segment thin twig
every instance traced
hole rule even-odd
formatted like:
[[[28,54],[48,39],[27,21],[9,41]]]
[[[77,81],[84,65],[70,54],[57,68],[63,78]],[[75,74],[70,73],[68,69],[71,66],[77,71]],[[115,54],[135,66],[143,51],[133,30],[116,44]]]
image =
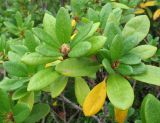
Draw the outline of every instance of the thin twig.
[[[133,80],[133,87],[132,85],[133,90],[135,90],[136,82],[136,80]]]
[[[7,11],[9,5],[8,4],[8,0],[5,0],[5,5]]]
[[[160,91],[157,95],[157,99],[158,98],[160,97]]]
[[[43,118],[41,123],[45,123],[45,118]]]
[[[61,0],[61,6],[63,6],[64,8],[65,4],[65,0]]]
[[[157,98],[159,98],[160,96],[160,88],[158,86],[157,91],[158,91]]]
[[[77,110],[76,113],[73,114],[69,119],[67,123],[70,123],[73,119],[79,112],[79,110]]]
[[[59,123],[58,119],[56,117],[54,112],[51,112],[51,116],[52,116],[56,123]]]
[[[80,111],[82,111],[82,108],[77,105],[76,104],[72,102],[68,99],[62,95],[61,95],[59,99],[62,101],[63,101],[69,104],[74,108]],[[101,123],[100,119],[96,116],[94,115],[91,117],[93,118],[99,123]]]
[[[66,113],[64,101],[63,100],[62,105],[64,113],[64,120],[63,118],[64,122],[64,123],[68,123],[66,121]]]
[[[69,104],[74,108],[78,110],[82,111],[82,110],[79,106],[72,102],[68,99],[65,97],[61,95],[59,99],[62,101],[63,101]]]
[[[52,107],[54,107],[50,104],[50,102],[47,100],[47,104],[50,105],[51,108],[51,115],[56,122],[56,123],[59,123],[58,118],[63,121],[63,119],[54,110]],[[55,115],[57,115],[55,116]],[[56,116],[58,116],[56,117]]]
[[[81,112],[80,114],[79,112],[78,117],[76,121],[76,123],[80,123]]]
[[[103,115],[100,119],[100,121],[103,123],[105,123],[106,116],[108,115],[107,103],[106,101],[103,107],[104,111],[104,114]]]

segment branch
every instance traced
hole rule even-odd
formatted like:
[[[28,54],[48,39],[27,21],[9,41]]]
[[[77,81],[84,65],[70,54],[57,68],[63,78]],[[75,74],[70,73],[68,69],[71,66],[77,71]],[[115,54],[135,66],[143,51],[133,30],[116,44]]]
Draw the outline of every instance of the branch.
[[[68,123],[66,121],[66,115],[65,104],[63,100],[62,104],[63,102],[62,106],[63,105],[64,117],[64,123]]]
[[[102,117],[100,117],[100,121],[103,123],[105,123],[105,120],[108,115],[107,103],[106,101],[103,107],[104,111],[104,113]]]
[[[76,104],[72,102],[68,99],[62,95],[59,97],[60,100],[65,102],[69,104],[74,108],[80,111],[82,111],[82,108],[77,105]],[[101,123],[100,119],[96,116],[94,115],[90,117],[94,118],[98,123]]]
[[[70,123],[73,119],[79,112],[79,110],[77,110],[69,119],[67,123]]]
[[[133,87],[132,85],[133,90],[135,90],[136,84],[136,80],[133,80]]]
[[[55,115],[57,115],[54,111],[50,113],[53,118],[54,119],[56,123],[60,123],[59,122]]]

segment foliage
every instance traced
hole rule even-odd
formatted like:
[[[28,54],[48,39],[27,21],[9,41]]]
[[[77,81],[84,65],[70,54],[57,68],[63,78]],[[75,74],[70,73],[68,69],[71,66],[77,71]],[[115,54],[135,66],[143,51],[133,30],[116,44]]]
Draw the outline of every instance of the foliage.
[[[153,93],[159,98],[160,75],[159,60],[160,62],[159,47],[159,37],[160,32],[158,27],[159,23],[159,1],[145,1],[137,0],[133,1],[125,0],[114,1],[106,0],[87,0],[55,1],[49,0],[45,1],[25,0],[14,0],[14,2],[7,0],[0,6],[0,13],[3,17],[0,17],[0,43],[1,67],[2,79],[0,83],[0,122],[5,123],[27,123],[44,122],[48,123],[55,122],[62,122],[66,123],[75,122],[81,122],[92,123],[97,122],[101,123],[110,122],[126,123],[130,122],[157,123],[160,121],[159,116],[159,100],[148,92]],[[147,95],[143,101],[142,100],[145,95]],[[139,106],[141,103],[141,109]]]

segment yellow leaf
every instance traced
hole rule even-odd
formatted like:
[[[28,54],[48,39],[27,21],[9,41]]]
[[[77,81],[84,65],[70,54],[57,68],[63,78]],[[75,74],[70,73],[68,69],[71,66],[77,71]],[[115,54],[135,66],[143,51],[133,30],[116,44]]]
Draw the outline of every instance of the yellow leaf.
[[[57,60],[53,62],[51,62],[46,64],[45,67],[46,68],[57,65],[58,64],[62,61],[61,60]]]
[[[2,62],[4,61],[0,61],[0,64],[4,63]]]
[[[72,27],[75,27],[76,26],[76,22],[74,18],[71,23]]]
[[[47,68],[51,66],[52,66],[52,61],[51,63],[47,63],[45,66],[45,68]]]
[[[155,6],[156,5],[156,1],[149,1],[145,3],[146,8],[147,7],[151,6]]]
[[[115,115],[115,119],[117,123],[124,123],[127,117],[128,113],[128,109],[124,110],[118,109],[119,108],[114,108]]]
[[[71,37],[71,40],[75,39],[74,38],[77,34],[78,33],[74,33]]]
[[[145,6],[146,8],[145,3],[140,3],[139,7],[140,5],[140,8],[145,8]]]
[[[142,14],[146,11],[143,9],[135,9],[137,10],[133,13],[138,14]]]
[[[57,106],[57,101],[55,101],[51,104],[54,106]]]
[[[140,6],[142,8],[147,8],[145,7],[155,6],[156,5],[156,1],[147,1],[149,2],[141,3]]]
[[[91,90],[87,96],[84,101],[83,107],[83,111],[85,116],[91,116],[95,114],[100,111],[102,107],[105,102],[106,94],[107,96],[106,89],[106,85],[105,78],[102,82],[97,85]]]
[[[76,29],[71,37],[71,40],[73,40],[76,35],[77,35],[78,31]]]
[[[160,9],[158,9],[154,12],[153,19],[153,20],[157,20],[160,16]]]

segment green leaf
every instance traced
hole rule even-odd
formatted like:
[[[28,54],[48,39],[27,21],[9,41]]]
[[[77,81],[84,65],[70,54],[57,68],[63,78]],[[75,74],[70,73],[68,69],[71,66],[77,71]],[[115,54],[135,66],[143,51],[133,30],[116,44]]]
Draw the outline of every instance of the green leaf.
[[[28,48],[26,46],[22,45],[10,45],[11,50],[13,51],[21,56],[25,54],[27,51],[28,53]]]
[[[58,52],[58,49],[56,49],[50,46],[45,44],[43,44],[39,45],[36,49],[36,53],[37,52],[42,55],[50,57],[55,57],[62,56],[62,55],[59,50]]]
[[[3,52],[7,50],[8,50],[8,44],[6,40],[6,37],[3,33],[0,37],[0,51]]]
[[[113,9],[114,8],[119,8],[124,9],[128,9],[130,8],[126,5],[121,3],[116,2],[112,2]]]
[[[70,57],[78,57],[86,55],[87,53],[91,48],[91,43],[90,43],[86,41],[82,42],[81,42],[75,45],[71,50],[68,55]]]
[[[23,62],[26,64],[31,65],[38,65],[47,63],[52,62],[58,59],[57,57],[50,57],[44,56],[35,52],[33,53],[27,54],[22,57],[21,60]]]
[[[35,38],[32,32],[28,30],[28,31],[25,32],[25,40],[24,44],[26,45],[30,52],[34,52],[36,47],[39,43]]]
[[[28,118],[27,116],[27,119],[23,122],[26,123],[33,123],[37,122],[41,119],[43,118],[49,113],[50,109],[50,107],[46,104],[41,103],[34,105],[34,106],[31,113],[30,114]]]
[[[18,103],[22,103],[27,105],[29,107],[30,111],[31,111],[34,104],[34,92],[30,92],[28,93],[22,98],[18,101]]]
[[[71,0],[71,9],[72,9],[75,16],[82,14],[83,9],[84,11],[85,4],[90,0]]]
[[[105,58],[106,59],[103,59],[102,63],[106,71],[111,74],[115,72],[114,71],[112,68],[111,64],[109,60]]]
[[[3,66],[6,71],[11,75],[20,77],[24,77],[28,76],[27,66],[25,64],[16,62],[9,61],[5,61],[7,62],[4,62]]]
[[[4,22],[4,25],[7,27],[8,31],[16,35],[19,35],[18,30],[18,29],[15,25],[8,21],[9,22]]]
[[[134,79],[142,82],[144,82],[150,84],[151,84],[155,85],[160,86],[160,78],[158,77],[160,74],[160,68],[158,67],[153,66],[149,65],[146,65],[147,69],[146,72],[145,72],[142,74],[136,75],[131,77]]]
[[[90,38],[92,35],[93,37],[93,35],[97,30],[100,24],[98,21],[97,23],[95,23],[93,24],[91,29],[88,34],[83,38],[87,40],[89,40],[86,38]]]
[[[125,45],[124,50],[124,52],[128,53],[126,52],[128,52],[137,45],[138,36],[137,38],[136,34],[133,35],[129,36],[130,37],[125,37],[124,42],[124,47]]]
[[[13,93],[12,98],[12,100],[17,100],[25,96],[26,94],[27,96],[27,88],[25,87],[23,87],[18,89]]]
[[[0,82],[0,88],[1,88],[7,91],[12,91],[22,86],[24,83],[29,81],[29,79],[28,78],[16,79],[10,79],[6,77]]]
[[[87,12],[87,16],[90,21],[97,22],[99,21],[99,16],[98,12],[94,10],[91,8],[89,8]]]
[[[76,77],[75,80],[75,93],[78,103],[82,106],[86,97],[90,91],[90,89],[86,82],[87,81],[83,81],[85,80],[80,77]]]
[[[7,92],[3,91],[5,90],[0,89],[0,114],[6,113],[10,111],[11,109],[10,110],[11,107],[9,98]]]
[[[117,74],[111,74],[113,75],[109,75],[107,82],[107,94],[109,99],[113,105],[117,108],[122,109],[120,110],[125,110],[132,106],[134,98],[134,93],[132,88],[130,84],[126,79],[121,76]]]
[[[123,51],[124,44],[123,43],[123,39],[121,35],[116,35],[112,42],[110,49],[111,55],[111,57],[113,61],[117,60],[122,56],[124,52]]]
[[[21,13],[18,11],[15,15],[16,22],[18,27],[21,27],[23,23],[23,19]]]
[[[135,123],[142,123],[142,121],[140,120],[135,120]]]
[[[130,52],[138,56],[142,59],[144,60],[150,58],[156,53],[157,49],[157,48],[151,45],[142,45],[138,46],[132,49]]]
[[[34,28],[33,31],[36,36],[42,41],[51,46],[58,49],[60,47],[59,43],[55,42],[57,41],[55,40],[46,32],[42,29],[40,28]]]
[[[4,123],[4,119],[3,116],[0,115],[0,122],[3,123]]]
[[[58,12],[56,18],[56,34],[58,39],[61,44],[66,43],[70,41],[70,38],[72,31],[70,16],[68,12],[65,8],[61,7]]]
[[[88,55],[92,55],[96,53],[102,48],[103,48],[104,45],[106,40],[106,37],[102,36],[94,36],[88,39],[88,40],[91,44],[92,45],[91,48],[87,54]]]
[[[45,32],[47,32],[51,37],[52,35],[53,40],[57,43],[59,44],[56,34],[56,29],[55,24],[56,26],[56,21],[55,17],[47,13],[45,13],[43,20],[43,27]]]
[[[108,37],[107,38],[107,42],[106,40],[105,46],[106,48],[111,46],[113,40],[117,34],[121,34],[121,29],[119,28],[120,27],[115,24],[111,22],[112,23],[107,23],[104,30],[104,36]]]
[[[141,58],[138,56],[132,53],[129,53],[125,55],[119,60],[121,63],[133,65],[131,64],[139,64],[141,62]]]
[[[50,85],[51,93],[52,98],[54,98],[60,95],[66,86],[68,81],[68,78],[63,76],[60,76],[59,78]]]
[[[8,54],[8,59],[11,61],[15,62],[19,62],[21,60],[21,56],[11,51],[9,51]]]
[[[76,36],[72,42],[71,43],[71,47],[75,46],[76,44],[84,40],[92,28],[93,24],[92,22],[85,24],[81,26],[78,28],[78,32]]]
[[[108,19],[109,15],[112,11],[112,5],[109,3],[107,3],[107,4],[103,6],[100,12],[100,20],[102,29],[104,29],[106,25],[106,23]]]
[[[138,0],[134,0],[136,1],[129,1],[129,6],[132,7],[136,7],[139,3],[141,1]]]
[[[13,107],[14,118],[16,123],[22,123],[29,115],[30,111],[27,105],[25,104],[15,104],[17,105]]]
[[[110,50],[106,49],[103,48],[102,50],[101,48],[97,54],[97,60],[101,62],[103,59],[107,59],[111,61],[111,55]]]
[[[141,64],[133,65],[132,64],[133,73],[131,74],[136,75],[141,74],[145,72],[147,69],[145,64],[143,63],[139,63]]]
[[[125,38],[132,36],[133,34],[136,38],[137,36],[137,40],[135,40],[136,44],[137,44],[145,38],[149,31],[150,26],[150,22],[147,16],[145,15],[139,15],[141,16],[137,16],[129,20],[125,26],[122,33],[124,37],[127,37]]]
[[[131,75],[133,72],[133,70],[131,66],[130,65],[120,64],[116,70],[123,75]]]
[[[99,68],[99,66],[96,62],[92,61],[89,59],[84,58],[78,59],[74,58],[71,58],[67,59],[58,64],[55,69],[57,69],[55,70],[66,76],[74,77],[87,76],[91,76],[95,75],[95,74]]]
[[[132,10],[133,9],[129,9],[127,14],[127,11],[124,15],[124,17],[123,15],[120,21],[121,24],[125,24],[126,23],[131,19],[135,17],[135,14],[131,12]],[[131,13],[129,13],[130,10]]]
[[[160,102],[157,98],[150,94],[148,94],[144,99],[141,106],[141,118],[143,123],[158,123],[160,120],[160,116],[159,118],[160,114]]]
[[[120,20],[122,15],[122,9],[118,8],[115,8],[109,15],[108,20],[107,18],[107,23],[114,23],[115,25],[119,25],[120,24]]]
[[[60,75],[56,72],[50,69],[45,69],[43,70],[42,70],[35,74],[31,79],[28,85],[28,86],[27,90],[30,91],[35,90],[39,90],[44,88],[49,85],[56,80],[59,76]]]

